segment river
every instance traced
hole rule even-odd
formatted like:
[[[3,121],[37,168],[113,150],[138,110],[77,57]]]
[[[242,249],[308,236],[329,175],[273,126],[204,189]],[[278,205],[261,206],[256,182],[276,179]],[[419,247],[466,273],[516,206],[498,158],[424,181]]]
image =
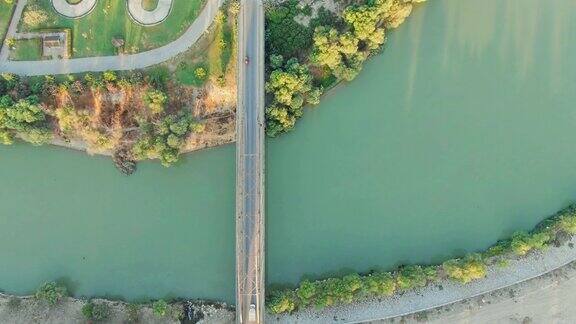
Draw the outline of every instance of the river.
[[[384,53],[371,59],[356,80],[329,93],[319,107],[308,110],[294,132],[267,142],[267,282],[272,283],[294,283],[303,277],[318,277],[351,270],[390,269],[403,263],[430,263],[483,248],[518,229],[527,229],[576,199],[576,147],[574,143],[576,87],[576,5],[572,0],[432,0],[417,9],[406,23],[390,34]],[[127,298],[182,296],[234,300],[234,146],[227,146],[188,155],[181,164],[168,170],[152,162],[142,163],[134,177],[120,176],[109,160],[52,147],[40,148],[18,145],[0,149],[0,261],[0,287],[8,292],[29,293],[43,281],[63,278],[77,295],[121,296]]]

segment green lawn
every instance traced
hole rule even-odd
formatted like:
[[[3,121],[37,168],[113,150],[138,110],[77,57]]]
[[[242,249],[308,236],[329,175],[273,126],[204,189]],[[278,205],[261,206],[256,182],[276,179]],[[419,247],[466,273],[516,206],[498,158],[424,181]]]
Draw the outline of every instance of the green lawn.
[[[14,50],[11,50],[10,55],[11,60],[19,61],[40,60],[42,56],[41,39],[28,39],[26,40],[19,40],[16,42],[16,46]]]
[[[5,0],[0,0],[0,41],[4,41],[5,34],[9,25],[11,16],[13,10],[14,4],[9,4],[4,1]]]
[[[30,0],[26,10],[31,10],[35,7],[44,10],[49,16],[48,20],[34,28],[28,28],[21,22],[20,29],[26,31],[37,29],[67,27],[73,30],[73,57],[85,57],[111,55],[116,55],[116,50],[112,44],[112,39],[116,37],[125,39],[124,53],[135,53],[159,47],[173,41],[187,29],[202,9],[205,0],[174,0],[173,8],[166,21],[159,25],[150,27],[143,27],[133,22],[128,13],[125,0],[99,0],[94,10],[87,16],[77,20],[65,18],[57,14],[51,6],[51,0]]]
[[[233,34],[232,29],[225,15],[215,17],[216,19],[215,32],[216,36],[207,53],[207,59],[209,66],[210,73],[217,78],[226,74],[226,71],[232,55],[232,51],[234,46]]]

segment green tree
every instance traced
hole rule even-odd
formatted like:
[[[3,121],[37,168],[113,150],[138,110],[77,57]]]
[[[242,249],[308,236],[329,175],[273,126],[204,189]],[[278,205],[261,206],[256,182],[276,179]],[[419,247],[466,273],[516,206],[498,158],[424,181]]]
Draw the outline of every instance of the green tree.
[[[143,98],[151,112],[154,114],[158,114],[164,111],[164,106],[168,99],[167,95],[163,91],[152,89],[145,92]]]

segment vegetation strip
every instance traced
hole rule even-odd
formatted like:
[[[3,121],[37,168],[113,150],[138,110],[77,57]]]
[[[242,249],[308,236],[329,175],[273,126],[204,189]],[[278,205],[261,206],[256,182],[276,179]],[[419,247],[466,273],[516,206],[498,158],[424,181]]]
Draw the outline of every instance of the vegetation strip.
[[[506,267],[509,261],[515,258],[524,256],[531,252],[542,250],[551,245],[561,246],[570,240],[576,232],[576,205],[571,205],[537,225],[533,232],[517,232],[510,238],[498,242],[482,253],[470,254],[462,258],[447,260],[443,264],[427,266],[413,265],[402,266],[394,272],[381,272],[375,271],[364,274],[355,273],[342,277],[329,278],[315,281],[303,280],[296,289],[273,290],[269,296],[267,305],[270,311],[275,314],[288,313],[311,306],[321,309],[330,306],[350,303],[363,300],[370,297],[387,297],[417,288],[421,288],[441,280],[450,280],[460,284],[466,284],[485,277],[489,266],[494,265]]]

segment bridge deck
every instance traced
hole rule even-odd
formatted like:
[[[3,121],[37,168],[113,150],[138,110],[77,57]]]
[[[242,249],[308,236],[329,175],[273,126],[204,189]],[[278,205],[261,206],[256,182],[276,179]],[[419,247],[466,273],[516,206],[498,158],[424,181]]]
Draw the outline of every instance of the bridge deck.
[[[262,0],[242,0],[239,16],[238,61],[237,149],[236,218],[236,311],[238,323],[263,323],[264,311],[264,258],[265,254],[264,243],[264,127],[264,14]],[[245,62],[246,56],[250,62]]]

